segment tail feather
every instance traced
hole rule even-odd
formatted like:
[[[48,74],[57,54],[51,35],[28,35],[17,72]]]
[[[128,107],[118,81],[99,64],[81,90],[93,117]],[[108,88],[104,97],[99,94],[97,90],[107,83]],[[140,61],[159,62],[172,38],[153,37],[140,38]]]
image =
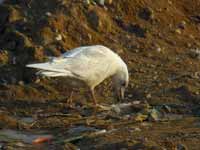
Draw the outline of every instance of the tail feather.
[[[66,76],[74,77],[74,75],[71,71],[61,68],[63,66],[58,66],[58,64],[44,63],[39,63],[35,64],[29,64],[25,66],[31,68],[42,69],[35,74],[38,75],[39,75],[51,77]]]
[[[55,77],[66,76],[72,76],[72,74],[70,72],[66,73],[55,72],[47,71],[40,71],[36,73],[38,75],[51,77]]]
[[[30,64],[26,65],[26,67],[40,69],[48,71],[57,72],[64,73],[68,73],[69,71],[64,69],[60,67],[56,64],[46,63],[39,63],[35,64]]]

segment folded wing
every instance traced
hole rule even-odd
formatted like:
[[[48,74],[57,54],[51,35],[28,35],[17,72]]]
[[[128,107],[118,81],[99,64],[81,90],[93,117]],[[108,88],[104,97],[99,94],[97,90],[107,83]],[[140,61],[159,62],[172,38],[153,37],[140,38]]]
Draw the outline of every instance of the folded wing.
[[[89,80],[89,78],[101,78],[99,77],[104,76],[107,71],[109,71],[109,67],[111,62],[107,61],[109,57],[99,49],[100,50],[88,47],[84,47],[82,48],[78,48],[71,51],[65,53],[59,57],[55,58],[52,58],[49,62],[43,63],[32,64],[26,65],[27,67],[40,69],[41,71],[38,72],[38,74],[51,77],[64,76],[68,76],[77,78],[83,80]]]

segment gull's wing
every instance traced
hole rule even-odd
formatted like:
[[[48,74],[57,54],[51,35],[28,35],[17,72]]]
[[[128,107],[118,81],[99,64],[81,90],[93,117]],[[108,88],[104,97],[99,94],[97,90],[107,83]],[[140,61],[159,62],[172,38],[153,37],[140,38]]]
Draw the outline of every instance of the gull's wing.
[[[112,60],[110,55],[112,55],[105,47],[96,45],[98,46],[81,47],[75,49],[69,52],[63,54],[61,57],[65,58],[66,60],[64,64],[64,68],[65,70],[69,70],[74,74],[78,76],[79,76],[80,79],[87,80],[91,80],[96,78],[100,78],[102,77],[109,72],[109,68],[111,63],[113,63],[109,60]],[[109,56],[108,54],[109,52]]]
[[[44,70],[42,74],[49,76],[69,76],[81,79],[82,80],[95,80],[95,79],[104,77],[107,73],[107,72],[111,72],[109,67],[112,62],[109,60],[112,60],[110,55],[114,55],[111,52],[107,51],[105,47],[101,46],[90,46],[88,47],[83,47],[77,48],[65,53],[59,57],[55,58],[50,61],[45,63],[33,64],[27,65],[27,67],[36,68]]]

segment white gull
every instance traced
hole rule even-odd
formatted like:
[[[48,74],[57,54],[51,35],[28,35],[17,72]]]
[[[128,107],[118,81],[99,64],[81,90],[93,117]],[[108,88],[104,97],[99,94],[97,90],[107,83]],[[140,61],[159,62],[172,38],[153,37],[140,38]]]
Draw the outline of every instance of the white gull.
[[[42,63],[30,64],[26,65],[27,67],[41,69],[37,74],[50,77],[57,77],[61,76],[65,77],[69,84],[73,87],[79,87],[84,86],[88,87],[91,92],[92,98],[95,105],[97,104],[96,99],[94,95],[94,88],[107,78],[112,76],[112,79],[115,91],[118,97],[122,99],[124,98],[125,89],[128,85],[129,78],[127,66],[124,61],[120,57],[120,56],[108,48],[104,46],[98,45],[92,46],[85,46],[76,48],[69,51],[65,53],[58,57],[51,58],[48,62]],[[72,103],[72,99],[70,99],[68,103]]]

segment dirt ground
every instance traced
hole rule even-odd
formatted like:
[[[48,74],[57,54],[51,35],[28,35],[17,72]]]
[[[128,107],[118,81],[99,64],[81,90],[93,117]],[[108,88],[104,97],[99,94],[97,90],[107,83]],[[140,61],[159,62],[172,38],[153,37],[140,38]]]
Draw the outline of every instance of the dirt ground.
[[[105,0],[104,6],[91,0],[89,4],[81,0],[6,0],[0,7],[0,128],[0,149],[28,149],[69,150],[78,149],[89,150],[95,149],[100,150],[104,149],[139,150],[200,150],[200,80],[199,66],[200,62],[200,0],[161,0],[157,1],[151,0]],[[105,45],[120,55],[127,64],[130,76],[130,81],[124,102],[118,102],[113,96],[110,80],[104,82],[96,88],[96,95],[99,103],[111,109],[105,111],[99,110],[95,114],[91,106],[91,101],[86,92],[82,89],[74,95],[75,109],[66,108],[66,101],[70,93],[69,87],[64,83],[64,79],[39,78],[35,74],[36,70],[24,67],[26,64],[46,61],[49,56],[57,56],[73,48],[86,45],[94,45],[96,44]],[[41,136],[47,136],[48,141],[34,144],[34,140]]]

